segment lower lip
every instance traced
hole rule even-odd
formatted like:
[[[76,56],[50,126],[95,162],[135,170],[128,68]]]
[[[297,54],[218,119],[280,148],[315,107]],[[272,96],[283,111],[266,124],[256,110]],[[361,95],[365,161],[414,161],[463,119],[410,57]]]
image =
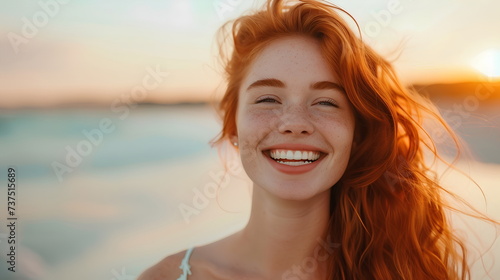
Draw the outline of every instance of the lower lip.
[[[298,166],[292,166],[279,163],[274,160],[264,153],[263,154],[266,159],[267,157],[267,159],[274,168],[283,173],[295,175],[296,174],[300,174],[308,172],[315,168],[323,158],[324,157],[321,157],[317,160],[311,163]]]

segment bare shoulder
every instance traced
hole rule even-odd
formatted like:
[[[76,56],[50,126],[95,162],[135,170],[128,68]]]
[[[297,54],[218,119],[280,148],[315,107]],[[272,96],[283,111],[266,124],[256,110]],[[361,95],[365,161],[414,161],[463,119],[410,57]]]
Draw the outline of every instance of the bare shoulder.
[[[189,261],[192,274],[188,278],[193,280],[198,279],[240,279],[232,277],[226,277],[224,272],[230,267],[234,267],[234,256],[229,252],[233,252],[234,246],[231,245],[231,236],[203,246],[195,247]],[[142,273],[137,280],[177,280],[183,271],[179,268],[186,254],[187,249],[178,253],[168,256]]]
[[[141,274],[137,280],[174,280],[178,278],[182,274],[182,270],[179,267],[187,251],[183,251],[166,257],[156,264],[149,268]]]

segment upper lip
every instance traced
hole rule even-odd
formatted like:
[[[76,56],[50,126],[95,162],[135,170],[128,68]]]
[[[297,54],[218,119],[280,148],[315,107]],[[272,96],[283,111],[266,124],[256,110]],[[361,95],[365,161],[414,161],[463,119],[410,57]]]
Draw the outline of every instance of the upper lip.
[[[326,151],[320,148],[311,145],[295,143],[284,143],[282,144],[278,144],[267,147],[262,150],[264,151],[275,150],[279,149],[284,150],[289,150],[308,151],[313,151],[323,153],[327,153]]]

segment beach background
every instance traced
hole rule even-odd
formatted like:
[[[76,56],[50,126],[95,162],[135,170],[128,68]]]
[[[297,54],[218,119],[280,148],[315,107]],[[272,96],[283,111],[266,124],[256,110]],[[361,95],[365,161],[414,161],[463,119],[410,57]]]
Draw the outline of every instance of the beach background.
[[[247,11],[255,5],[242,1],[166,1],[119,2],[34,1],[0,2],[0,280],[45,280],[72,279],[121,280],[136,279],[141,272],[166,256],[191,246],[211,242],[241,229],[247,221],[250,208],[251,184],[241,168],[237,155],[229,148],[220,152],[208,144],[220,132],[220,122],[211,102],[219,97],[224,87],[216,66],[213,42],[215,31],[224,21]],[[500,24],[494,12],[499,3],[483,0],[471,5],[468,1],[400,1],[334,1],[357,17],[367,42],[391,59],[394,49],[403,48],[396,60],[396,66],[404,81],[432,99],[444,117],[470,147],[470,155],[462,157],[456,164],[464,173],[446,172],[441,165],[436,167],[445,186],[494,219],[500,220],[500,39],[492,35]],[[457,214],[449,214],[457,232],[472,245],[473,279],[500,279],[500,243],[495,226]],[[8,271],[7,171],[10,166],[16,169],[16,273]],[[431,129],[431,134],[439,139],[439,148],[446,154],[452,154],[449,141]],[[474,178],[480,188],[463,175]],[[473,18],[475,22],[464,22],[462,18]],[[27,22],[31,22],[35,28],[31,32]]]

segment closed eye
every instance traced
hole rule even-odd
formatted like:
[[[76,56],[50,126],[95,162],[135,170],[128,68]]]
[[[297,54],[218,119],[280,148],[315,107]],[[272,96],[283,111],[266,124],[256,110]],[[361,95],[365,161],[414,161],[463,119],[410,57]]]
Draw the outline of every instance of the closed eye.
[[[321,105],[332,106],[338,108],[339,108],[339,107],[336,101],[332,99],[328,99],[326,100],[320,101],[315,104],[317,104]]]
[[[275,98],[269,97],[266,97],[259,99],[255,102],[258,103],[278,103],[278,102]]]

